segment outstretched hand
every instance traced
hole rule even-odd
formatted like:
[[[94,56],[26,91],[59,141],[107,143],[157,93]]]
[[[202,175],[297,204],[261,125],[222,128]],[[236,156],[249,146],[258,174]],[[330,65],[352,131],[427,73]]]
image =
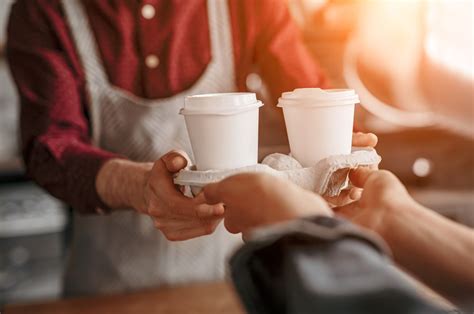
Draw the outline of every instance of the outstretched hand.
[[[357,224],[377,232],[381,232],[382,224],[387,217],[397,211],[415,206],[415,202],[408,193],[406,189],[396,176],[390,172],[385,170],[374,170],[366,167],[363,167],[352,170],[349,176],[353,185],[361,189],[359,200],[343,206],[332,209],[338,214],[348,219]]]
[[[246,232],[255,227],[272,224],[304,216],[315,215],[323,215],[332,216],[332,212],[325,201],[319,196],[311,192],[301,188],[287,180],[266,174],[256,173],[244,173],[227,178],[220,182],[208,185],[204,189],[204,193],[207,203],[212,204],[217,204],[221,203],[225,204],[224,223],[228,231],[232,233]]]

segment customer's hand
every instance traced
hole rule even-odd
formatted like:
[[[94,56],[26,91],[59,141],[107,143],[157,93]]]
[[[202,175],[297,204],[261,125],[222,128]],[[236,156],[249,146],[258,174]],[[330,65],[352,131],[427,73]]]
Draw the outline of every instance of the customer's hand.
[[[347,190],[342,191],[340,195],[335,197],[325,197],[327,202],[334,206],[342,206],[350,203],[356,200],[360,197],[361,192],[359,188],[355,187]],[[376,135],[371,133],[354,132],[352,139],[352,147],[364,147],[375,148],[378,142],[378,139]],[[371,169],[378,169],[378,165],[373,165],[375,166],[371,166]]]
[[[367,168],[358,168],[350,172],[349,176],[353,185],[362,189],[360,195],[352,197],[359,200],[347,205],[337,208],[333,208],[336,214],[344,216],[353,222],[364,227],[371,229],[376,232],[381,233],[384,231],[384,223],[393,215],[397,213],[397,211],[404,210],[418,206],[408,193],[406,189],[396,176],[389,171],[381,170],[375,170]]]
[[[313,215],[323,215],[332,216],[333,214],[324,200],[319,196],[309,191],[302,189],[289,181],[266,174],[250,173],[246,173],[229,177],[218,183],[208,185],[204,189],[204,194],[206,199],[209,204],[225,203],[224,224],[229,232],[234,233],[245,232],[255,227],[271,224],[304,216]]]
[[[350,177],[354,185],[363,188],[360,200],[352,204],[334,209],[336,214],[344,216],[356,224],[374,231],[382,237],[390,249],[395,262],[429,287],[451,301],[461,306],[471,304],[474,287],[474,254],[474,231],[467,227],[456,223],[423,206],[412,199],[403,185],[393,174],[387,171],[376,171],[365,168],[359,168],[351,173]]]
[[[204,235],[211,234],[215,229],[221,220],[224,209],[222,204],[209,205],[205,203],[205,199],[203,193],[194,198],[189,198],[183,195],[173,183],[173,174],[187,166],[187,160],[180,152],[170,152],[154,163],[153,167],[149,173],[145,189],[143,206],[139,207],[139,211],[152,217],[156,228],[162,231],[168,240],[175,241],[184,240]]]

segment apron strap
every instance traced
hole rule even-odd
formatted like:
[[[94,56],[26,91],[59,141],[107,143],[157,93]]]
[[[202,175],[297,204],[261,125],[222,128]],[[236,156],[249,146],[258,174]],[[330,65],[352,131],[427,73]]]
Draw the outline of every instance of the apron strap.
[[[222,79],[222,77],[228,77],[234,82],[236,81],[235,71],[234,54],[232,38],[230,13],[229,12],[228,0],[208,0],[207,3],[208,18],[211,46],[211,60],[206,70],[204,75],[195,83],[196,87],[206,86],[210,90],[215,90],[214,85]],[[219,92],[227,92],[236,91],[235,82],[230,87],[229,85],[229,90],[222,90]],[[208,76],[206,72],[212,73]]]
[[[102,101],[103,93],[109,85],[107,76],[99,57],[99,50],[92,30],[88,21],[88,17],[83,6],[79,0],[63,0],[62,3],[66,20],[69,25],[72,37],[75,43],[78,55],[81,61],[85,75],[86,81],[86,93],[89,98],[89,109],[91,117],[92,131],[92,141],[96,146],[100,146],[101,123],[100,111],[99,107]]]
[[[96,84],[107,84],[108,80],[99,55],[99,51],[94,34],[91,28],[88,17],[83,6],[79,0],[63,0],[62,3],[66,18],[69,24],[71,33],[75,43],[78,54],[85,72],[87,81]]]

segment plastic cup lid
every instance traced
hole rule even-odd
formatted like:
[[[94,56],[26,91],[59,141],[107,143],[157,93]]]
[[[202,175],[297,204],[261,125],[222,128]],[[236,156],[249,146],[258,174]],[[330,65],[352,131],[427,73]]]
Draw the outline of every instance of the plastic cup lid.
[[[315,107],[326,106],[347,105],[359,103],[359,98],[353,89],[326,89],[326,90],[318,88],[300,88],[292,91],[283,93],[279,100],[278,107],[289,106],[313,106]]]
[[[232,114],[262,106],[263,105],[256,97],[256,93],[235,92],[237,93],[220,93],[204,94],[188,96],[185,99],[184,108],[181,109],[180,113],[185,115],[192,114]]]

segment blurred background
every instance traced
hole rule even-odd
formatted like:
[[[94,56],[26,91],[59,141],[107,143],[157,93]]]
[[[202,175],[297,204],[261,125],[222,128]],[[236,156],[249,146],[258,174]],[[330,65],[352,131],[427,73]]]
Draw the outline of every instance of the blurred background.
[[[295,20],[301,29],[309,49],[326,72],[333,87],[347,87],[355,89],[362,101],[356,112],[356,129],[373,132],[379,136],[378,152],[384,158],[381,166],[396,173],[420,202],[458,222],[474,227],[474,142],[473,3],[469,0],[370,1],[346,0],[289,0],[288,4]],[[67,249],[68,212],[65,206],[39,189],[24,176],[18,144],[18,105],[14,86],[9,75],[4,54],[5,28],[11,0],[1,0],[0,5],[0,305],[7,302],[58,298],[61,294],[61,276]],[[285,150],[286,141],[281,130],[281,118],[276,109],[265,109],[262,126],[267,131],[261,142],[262,146],[275,147]],[[265,84],[256,72],[247,77],[247,89],[257,92],[263,99],[267,98]]]

